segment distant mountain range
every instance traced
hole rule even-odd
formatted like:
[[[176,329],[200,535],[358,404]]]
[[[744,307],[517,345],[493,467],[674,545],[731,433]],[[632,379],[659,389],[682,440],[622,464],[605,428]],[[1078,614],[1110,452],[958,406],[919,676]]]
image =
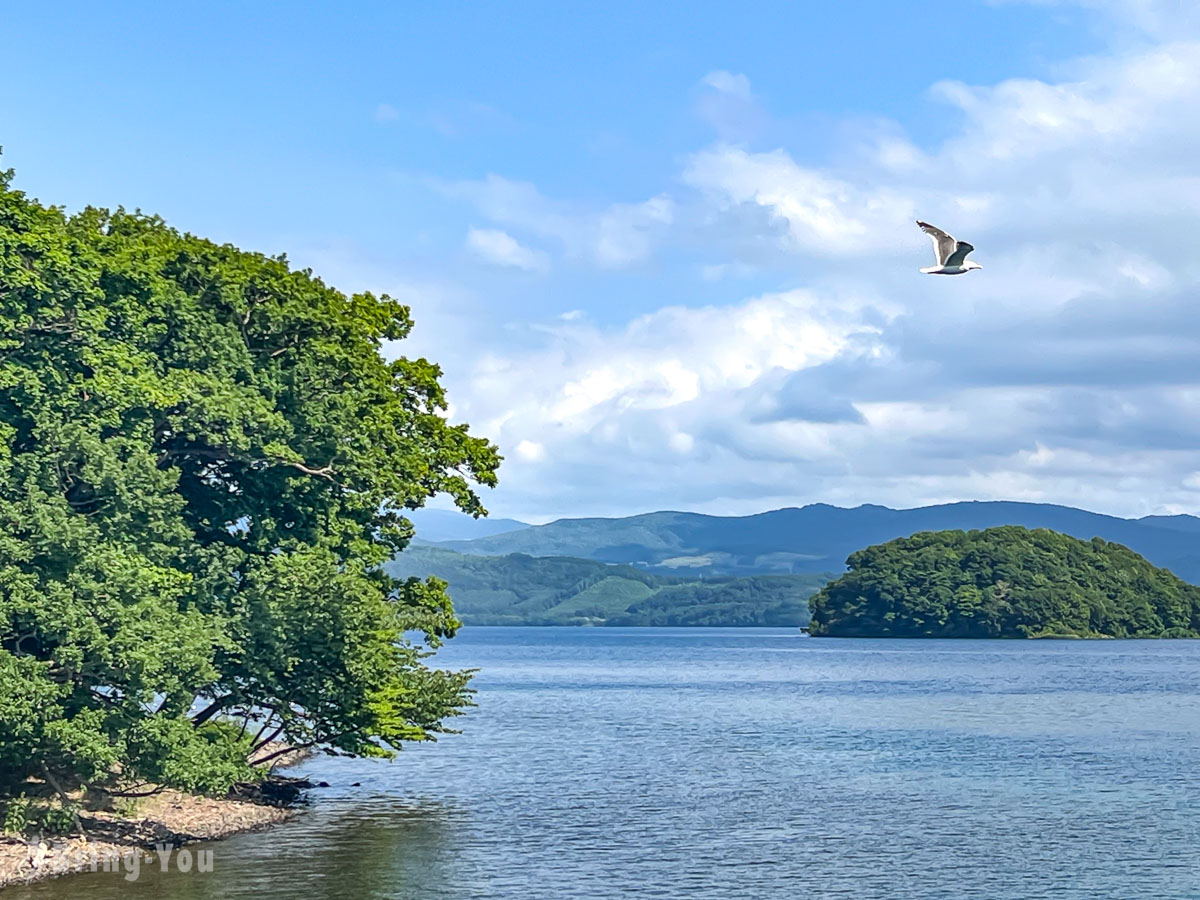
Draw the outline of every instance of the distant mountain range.
[[[457,511],[425,508],[406,512],[405,516],[415,525],[417,540],[421,543],[429,543],[472,540],[531,527],[528,523],[506,518],[482,518],[476,519]]]
[[[565,556],[633,566],[648,572],[681,576],[748,575],[842,572],[846,557],[855,550],[919,532],[949,529],[971,530],[1007,525],[1052,529],[1085,540],[1096,536],[1128,546],[1157,566],[1166,567],[1187,581],[1200,584],[1200,518],[1184,515],[1125,519],[1062,506],[1017,502],[962,502],[911,509],[893,509],[872,504],[846,509],[825,504],[781,509],[744,517],[724,517],[682,512],[656,512],[621,518],[562,519],[539,527],[508,520],[492,523],[504,531],[470,539],[440,540],[435,546],[471,555],[503,556],[514,553],[536,556]],[[446,531],[418,524],[418,537],[429,541]]]

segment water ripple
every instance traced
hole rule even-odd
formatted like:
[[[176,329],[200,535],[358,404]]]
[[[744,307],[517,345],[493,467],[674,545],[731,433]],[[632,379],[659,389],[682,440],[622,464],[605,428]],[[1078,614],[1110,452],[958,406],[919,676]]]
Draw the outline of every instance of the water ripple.
[[[792,898],[1196,898],[1200,897],[1200,784],[1200,642],[974,642],[808,640],[782,629],[502,629],[466,629],[441,657],[445,665],[480,667],[478,707],[460,722],[466,733],[406,751],[395,763],[315,759],[308,774],[333,782],[303,818],[275,830],[218,843],[213,875],[145,874],[134,884],[101,874],[10,892],[12,897],[164,897],[172,900],[338,898]]]

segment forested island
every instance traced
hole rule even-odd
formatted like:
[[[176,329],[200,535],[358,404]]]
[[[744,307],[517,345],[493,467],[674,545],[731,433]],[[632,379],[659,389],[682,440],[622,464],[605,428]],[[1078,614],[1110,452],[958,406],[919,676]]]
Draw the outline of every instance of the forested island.
[[[848,557],[849,572],[826,586],[811,598],[813,636],[1007,638],[1056,637],[1200,637],[1200,588],[1183,581],[1166,569],[1158,568],[1124,546],[1096,538],[1088,542],[1048,530],[1007,526],[967,532],[955,530],[921,533],[863,549]]]

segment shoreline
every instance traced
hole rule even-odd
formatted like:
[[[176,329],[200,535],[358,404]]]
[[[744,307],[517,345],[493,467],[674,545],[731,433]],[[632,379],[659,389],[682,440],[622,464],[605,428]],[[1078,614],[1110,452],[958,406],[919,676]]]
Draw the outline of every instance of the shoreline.
[[[77,833],[28,837],[0,832],[0,889],[78,873],[101,871],[123,872],[139,864],[150,866],[158,849],[178,848],[188,844],[218,840],[279,825],[302,813],[304,807],[294,804],[276,805],[260,800],[226,797],[217,798],[166,790],[139,800],[131,815],[101,810],[79,812],[86,836]],[[303,762],[310,754],[299,753],[272,768],[284,768]]]

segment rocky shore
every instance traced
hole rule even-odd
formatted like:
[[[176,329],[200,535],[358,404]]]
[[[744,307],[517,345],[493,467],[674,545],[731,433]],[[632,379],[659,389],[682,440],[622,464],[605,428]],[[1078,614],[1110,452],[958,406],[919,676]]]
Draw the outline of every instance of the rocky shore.
[[[250,790],[225,798],[205,797],[167,790],[139,799],[132,814],[101,810],[80,812],[84,834],[32,837],[0,834],[0,888],[77,872],[104,870],[119,871],[134,863],[133,856],[152,860],[155,851],[201,841],[210,841],[279,824],[298,813],[292,802],[306,783],[277,778],[266,783],[262,791]],[[289,765],[302,759],[285,757]]]

